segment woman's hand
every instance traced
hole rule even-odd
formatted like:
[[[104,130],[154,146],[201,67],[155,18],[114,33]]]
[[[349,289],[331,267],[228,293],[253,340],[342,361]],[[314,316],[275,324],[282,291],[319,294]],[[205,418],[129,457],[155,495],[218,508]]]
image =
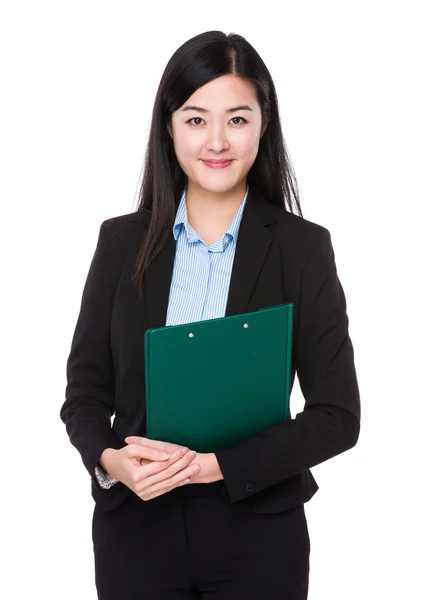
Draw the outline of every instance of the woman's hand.
[[[193,463],[200,465],[200,472],[192,475],[187,483],[209,483],[224,479],[223,475],[217,461],[215,453],[197,453],[196,457],[193,459]],[[168,442],[152,439],[140,436],[128,436],[125,440],[126,443],[136,444],[166,452],[173,452],[182,446]],[[140,461],[143,466],[148,464],[159,459],[157,458],[144,458]]]
[[[102,457],[102,464],[109,474],[126,485],[143,500],[150,500],[190,481],[190,477],[199,470],[200,466],[191,464],[196,456],[196,452],[192,453],[188,448],[178,446],[168,459],[164,459],[158,449],[138,444],[130,444],[120,449],[107,449]],[[142,459],[150,459],[149,464],[141,465]],[[193,471],[194,467],[197,471]]]
[[[127,436],[124,441],[128,444],[138,444],[150,448],[165,452],[169,454],[174,452],[178,449],[184,446],[164,441],[156,440],[140,436]]]

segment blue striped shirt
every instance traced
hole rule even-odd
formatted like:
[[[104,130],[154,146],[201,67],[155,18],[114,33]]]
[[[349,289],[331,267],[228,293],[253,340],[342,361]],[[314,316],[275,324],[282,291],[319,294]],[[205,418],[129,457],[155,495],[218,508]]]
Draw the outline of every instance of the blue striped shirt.
[[[166,325],[173,325],[205,320],[224,316],[226,307],[232,270],[240,224],[246,201],[249,186],[235,216],[223,237],[208,247],[188,222],[186,204],[186,187],[183,193],[177,211],[173,228],[173,234],[176,241],[176,251],[167,312]]]
[[[187,187],[183,191],[176,214],[173,229],[173,234],[176,241],[176,250],[166,318],[166,326],[174,325],[222,317],[225,313],[236,246],[240,225],[249,189],[247,184],[245,196],[234,218],[221,239],[208,246],[190,225],[187,218],[186,197]],[[106,489],[117,483],[116,479],[110,476],[99,464],[95,469],[95,474],[100,485]],[[144,438],[147,434],[145,421],[141,434]]]

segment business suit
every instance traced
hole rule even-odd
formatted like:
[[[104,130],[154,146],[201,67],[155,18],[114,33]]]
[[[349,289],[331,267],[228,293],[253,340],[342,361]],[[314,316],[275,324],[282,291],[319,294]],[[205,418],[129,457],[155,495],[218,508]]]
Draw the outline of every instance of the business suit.
[[[283,210],[267,202],[259,190],[250,186],[236,250],[226,311],[226,315],[248,312],[289,301],[294,302],[294,327],[291,386],[296,372],[306,401],[304,412],[232,447],[217,450],[216,454],[224,479],[226,497],[237,506],[257,514],[282,514],[307,502],[319,488],[309,468],[354,446],[358,439],[360,424],[360,402],[351,341],[348,332],[345,297],[337,275],[330,235],[327,229]],[[102,222],[98,244],[87,279],[67,367],[68,380],[66,400],[60,411],[71,441],[79,451],[92,479],[92,492],[97,512],[116,510],[131,491],[120,482],[108,490],[101,489],[94,475],[94,468],[105,447],[121,448],[127,435],[140,435],[145,420],[143,333],[147,328],[164,326],[175,251],[175,241],[170,233],[165,246],[148,268],[144,298],[140,299],[129,275],[149,217],[149,212],[141,211]],[[110,420],[115,411],[115,419],[111,429]],[[202,483],[187,487],[200,488]]]
[[[358,438],[360,425],[360,402],[344,293],[337,276],[332,247],[328,230],[268,203],[259,191],[251,186],[240,230],[227,306],[226,315],[247,312],[289,301],[294,302],[294,329],[291,385],[296,370],[306,403],[304,411],[291,421],[285,422],[228,450],[218,450],[217,455],[232,501],[241,501],[258,512],[276,512],[309,500],[319,487],[308,469],[354,446]],[[129,490],[122,483],[109,490],[103,490],[95,481],[94,468],[102,451],[107,447],[121,448],[127,435],[137,435],[145,418],[143,333],[147,328],[164,326],[176,243],[170,234],[167,244],[148,269],[144,299],[140,299],[130,279],[130,269],[149,215],[143,211],[108,219],[102,225],[99,241],[87,280],[67,366],[68,380],[65,402],[61,409],[61,418],[66,420],[70,439],[81,453],[85,465],[92,477],[92,496],[103,510],[119,505]],[[116,389],[109,370],[113,363]],[[116,412],[113,426],[110,430],[110,415]],[[105,297],[103,281],[110,291]],[[91,363],[94,374],[87,372]],[[108,348],[109,340],[111,344],[111,357]],[[82,436],[87,429],[91,435]]]

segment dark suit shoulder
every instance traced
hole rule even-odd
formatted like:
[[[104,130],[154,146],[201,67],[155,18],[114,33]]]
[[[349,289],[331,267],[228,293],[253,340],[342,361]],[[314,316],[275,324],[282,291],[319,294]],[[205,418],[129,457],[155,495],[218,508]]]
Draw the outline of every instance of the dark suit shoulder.
[[[102,226],[109,227],[111,228],[124,226],[128,224],[138,224],[146,222],[151,212],[144,210],[146,209],[142,209],[136,211],[111,217],[103,221]]]
[[[278,210],[278,226],[279,236],[284,244],[289,244],[306,253],[309,254],[312,249],[327,243],[330,237],[330,232],[325,226],[280,208]]]
[[[109,239],[128,241],[129,237],[131,238],[134,236],[139,237],[144,228],[148,222],[150,213],[144,209],[108,218],[101,223],[101,237],[105,236]]]
[[[290,227],[295,234],[313,235],[311,236],[320,235],[329,230],[325,226],[300,216],[278,207],[279,221],[285,224],[285,226]]]

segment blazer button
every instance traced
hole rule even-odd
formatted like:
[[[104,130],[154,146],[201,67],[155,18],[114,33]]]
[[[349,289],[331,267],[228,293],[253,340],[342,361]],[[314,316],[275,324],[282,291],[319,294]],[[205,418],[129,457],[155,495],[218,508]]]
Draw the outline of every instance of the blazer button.
[[[250,483],[247,483],[246,487],[246,491],[251,492],[253,492],[255,488],[255,485],[253,483],[249,482]]]

